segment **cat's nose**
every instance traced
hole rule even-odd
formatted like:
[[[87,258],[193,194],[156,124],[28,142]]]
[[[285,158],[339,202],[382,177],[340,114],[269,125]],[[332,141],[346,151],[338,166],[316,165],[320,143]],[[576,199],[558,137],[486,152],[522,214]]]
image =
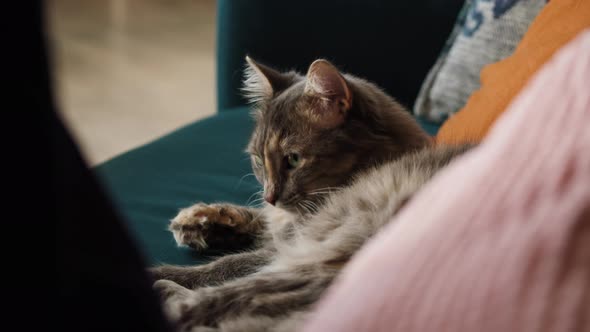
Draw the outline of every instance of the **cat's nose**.
[[[265,196],[265,201],[266,201],[272,205],[276,205],[275,204],[277,200],[277,195],[274,193],[267,193]]]

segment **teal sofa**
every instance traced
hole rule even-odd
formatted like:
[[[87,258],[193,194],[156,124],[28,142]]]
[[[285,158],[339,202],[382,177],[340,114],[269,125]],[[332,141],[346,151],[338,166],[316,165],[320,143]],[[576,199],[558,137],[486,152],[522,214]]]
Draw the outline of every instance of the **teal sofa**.
[[[411,1],[393,0],[336,1],[302,0],[298,1],[218,0],[217,5],[217,112],[214,116],[187,125],[150,143],[125,153],[95,167],[95,171],[102,181],[148,262],[152,264],[197,264],[222,253],[213,251],[199,253],[187,248],[177,247],[167,228],[169,221],[180,209],[198,201],[208,202],[221,201],[246,204],[253,193],[259,189],[256,179],[246,175],[251,172],[248,156],[243,152],[253,126],[245,101],[238,95],[246,53],[263,63],[282,69],[297,69],[303,72],[314,59],[321,58],[329,59],[343,70],[376,82],[410,109],[428,71],[436,59],[453,27],[453,23],[463,4],[461,0],[417,0]],[[419,121],[430,134],[436,134],[439,125]]]

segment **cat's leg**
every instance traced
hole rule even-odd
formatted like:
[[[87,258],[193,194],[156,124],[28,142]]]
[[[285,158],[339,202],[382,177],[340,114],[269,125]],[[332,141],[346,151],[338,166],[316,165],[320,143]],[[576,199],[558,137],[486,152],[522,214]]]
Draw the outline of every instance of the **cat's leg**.
[[[158,293],[162,301],[167,304],[163,308],[164,312],[170,320],[174,321],[179,318],[179,314],[182,310],[181,306],[183,302],[190,298],[192,295],[192,291],[172,281],[161,279],[163,280],[158,280],[154,283],[153,287]]]
[[[292,273],[266,273],[236,280],[217,287],[205,287],[193,291],[185,289],[176,294],[178,285],[171,285],[167,283],[157,283],[153,286],[162,294],[172,294],[169,298],[164,297],[164,307],[169,316],[178,326],[180,331],[190,331],[194,328],[200,326],[216,327],[226,321],[230,321],[240,316],[280,317],[296,311],[304,311],[317,301],[323,292],[329,285],[333,277],[328,275],[307,275],[303,276]]]
[[[169,228],[172,232],[176,241],[180,245],[186,245],[195,249],[200,250],[207,248],[222,249],[240,249],[253,243],[262,236],[265,230],[265,224],[259,209],[244,207],[228,204],[206,204],[200,203],[181,210],[177,216],[171,221]]]
[[[218,285],[224,282],[240,278],[258,272],[260,268],[270,262],[274,250],[267,248],[247,252],[227,255],[207,264],[198,266],[179,266],[165,265],[151,268],[150,272],[154,280],[165,279],[173,281],[184,287],[191,289],[206,286]]]

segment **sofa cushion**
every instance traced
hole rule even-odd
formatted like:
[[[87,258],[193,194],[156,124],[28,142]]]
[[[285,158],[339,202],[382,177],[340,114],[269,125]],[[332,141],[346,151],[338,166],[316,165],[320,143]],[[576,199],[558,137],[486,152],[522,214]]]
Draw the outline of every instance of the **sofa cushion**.
[[[253,124],[247,111],[243,109],[233,112],[223,113],[191,124],[175,131],[153,142],[123,154],[96,167],[95,171],[104,181],[122,215],[127,221],[131,232],[136,238],[148,261],[154,264],[162,263],[175,264],[194,264],[203,261],[206,257],[189,248],[177,247],[172,235],[167,229],[170,219],[174,217],[180,208],[186,207],[198,201],[209,202],[221,201],[245,204],[251,194],[259,189],[254,177],[245,175],[251,172],[249,159],[244,152]],[[219,254],[211,251],[206,254]]]

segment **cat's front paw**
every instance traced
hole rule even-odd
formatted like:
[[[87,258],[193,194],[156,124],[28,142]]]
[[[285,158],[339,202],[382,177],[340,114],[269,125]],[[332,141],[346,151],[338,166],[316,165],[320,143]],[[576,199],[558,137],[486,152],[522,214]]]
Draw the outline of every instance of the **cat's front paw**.
[[[200,203],[184,209],[172,220],[169,228],[172,232],[176,241],[180,245],[186,245],[195,249],[200,250],[216,244],[230,244],[232,240],[236,240],[236,236],[244,232],[244,224],[248,222],[245,213],[238,208],[227,204],[204,204]]]

